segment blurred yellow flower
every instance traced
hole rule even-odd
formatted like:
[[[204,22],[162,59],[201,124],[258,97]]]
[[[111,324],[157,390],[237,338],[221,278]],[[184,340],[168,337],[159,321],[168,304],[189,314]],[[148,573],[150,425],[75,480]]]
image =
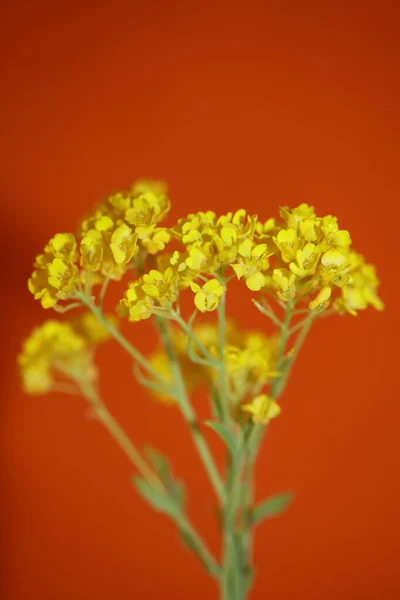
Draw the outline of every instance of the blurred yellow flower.
[[[275,400],[264,394],[254,397],[250,403],[242,405],[242,410],[246,412],[250,413],[252,420],[254,424],[267,424],[272,419],[276,417],[281,413],[281,409]]]

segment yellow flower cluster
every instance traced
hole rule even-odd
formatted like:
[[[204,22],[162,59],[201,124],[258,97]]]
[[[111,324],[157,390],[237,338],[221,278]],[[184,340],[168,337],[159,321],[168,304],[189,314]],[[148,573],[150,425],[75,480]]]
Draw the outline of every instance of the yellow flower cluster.
[[[141,253],[141,261],[148,254],[155,254],[164,248],[171,238],[169,231],[159,226],[160,221],[165,218],[170,208],[170,202],[167,196],[166,186],[159,182],[142,180],[135,183],[129,191],[118,193],[109,197],[96,211],[81,224],[77,241],[72,233],[57,234],[49,241],[43,253],[36,258],[33,272],[28,285],[35,299],[40,299],[43,308],[55,307],[59,300],[65,300],[74,297],[81,284],[89,280],[91,285],[99,282],[105,277],[118,281],[133,264],[134,257]]]
[[[244,281],[249,291],[276,294],[279,301],[301,303],[312,311],[320,311],[330,306],[339,313],[355,314],[371,305],[380,311],[384,307],[377,294],[378,281],[373,267],[351,249],[350,232],[339,228],[337,218],[330,215],[319,218],[312,206],[301,204],[293,209],[281,208],[279,222],[272,218],[263,221],[241,209],[236,212],[218,216],[214,211],[192,213],[169,228],[159,226],[171,208],[165,185],[159,182],[142,180],[135,183],[130,190],[112,195],[81,223],[77,241],[71,233],[58,234],[52,238],[41,255],[36,258],[34,271],[29,281],[29,288],[44,308],[55,307],[60,300],[72,299],[85,282],[91,286],[105,278],[117,280],[136,265],[140,273],[137,279],[130,283],[117,311],[132,321],[147,319],[153,314],[170,313],[183,290],[192,290],[195,308],[201,312],[215,311],[231,277]],[[163,252],[170,242],[173,249]]]
[[[46,246],[43,253],[36,257],[34,265],[35,269],[31,277],[28,282],[28,288],[35,298],[40,300],[43,308],[47,309],[55,306],[59,300],[64,300],[74,296],[80,277],[78,268],[76,264],[78,257],[77,244],[74,236],[70,233],[59,233],[54,236]]]
[[[118,193],[109,197],[106,202],[97,209],[94,214],[83,222],[80,235],[81,239],[81,264],[84,269],[91,272],[99,272],[104,276],[116,280],[120,279],[126,271],[127,266],[141,250],[150,254],[155,254],[163,249],[170,240],[170,234],[167,229],[158,226],[168,213],[170,209],[170,202],[167,196],[166,186],[159,182],[141,180],[133,185],[130,191]]]
[[[267,287],[275,288],[278,298],[284,301],[291,299],[308,301],[308,308],[313,311],[321,311],[330,305],[336,290],[342,299],[334,301],[333,308],[342,312],[347,311],[354,315],[360,310],[372,305],[378,310],[383,310],[383,303],[377,298],[377,289],[379,282],[376,276],[369,278],[369,294],[365,294],[364,286],[366,282],[364,275],[357,275],[360,270],[375,273],[372,265],[366,265],[362,256],[350,250],[351,240],[349,232],[339,228],[337,218],[330,215],[321,218],[316,215],[313,207],[303,204],[294,209],[282,208],[280,212],[285,225],[272,237],[277,249],[277,266],[268,278]],[[352,307],[350,297],[353,297],[363,295],[364,302],[356,301]]]
[[[238,404],[246,398],[250,397],[263,387],[269,384],[276,375],[277,347],[277,339],[256,331],[239,331],[231,320],[227,322],[226,343],[224,354],[224,361],[230,395],[234,403]],[[204,359],[206,355],[181,331],[175,328],[171,328],[171,335],[175,351],[186,383],[190,389],[202,383],[212,382],[218,387],[218,380],[216,371],[212,367],[197,364],[188,358],[188,343],[192,343],[192,352],[200,359]],[[219,332],[218,325],[214,323],[204,323],[196,325],[193,329],[193,334],[204,349],[218,360],[218,340]],[[155,371],[165,377],[168,381],[172,381],[169,359],[163,350],[158,349],[150,356],[150,362]],[[172,404],[175,400],[163,394],[156,394],[158,400]]]
[[[62,379],[94,379],[96,375],[93,359],[93,346],[108,339],[108,333],[92,314],[86,313],[79,318],[71,322],[62,322],[54,320],[49,320],[33,330],[29,337],[24,341],[22,351],[18,358],[18,362],[25,391],[29,394],[43,394],[51,390],[56,382]]]
[[[169,230],[171,237],[181,245],[181,249],[157,257],[157,269],[130,284],[118,312],[134,321],[149,317],[160,308],[169,312],[181,291],[190,288],[194,294],[194,304],[200,312],[216,310],[230,276],[229,268],[237,279],[243,280],[250,291],[274,291],[281,302],[295,299],[296,303],[305,302],[309,310],[320,311],[331,305],[339,312],[349,312],[353,315],[370,304],[380,311],[384,307],[377,295],[378,282],[373,267],[365,264],[364,258],[350,250],[351,242],[349,231],[339,229],[337,218],[332,216],[318,217],[311,206],[303,204],[293,209],[280,208],[281,222],[272,219],[262,222],[254,215],[249,215],[243,210],[220,216],[211,211],[192,214],[181,220]]]

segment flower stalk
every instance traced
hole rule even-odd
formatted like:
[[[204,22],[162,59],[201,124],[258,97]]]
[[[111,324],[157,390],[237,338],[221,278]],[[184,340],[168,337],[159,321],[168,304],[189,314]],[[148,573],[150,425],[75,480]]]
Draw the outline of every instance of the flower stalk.
[[[165,183],[140,179],[129,189],[112,195],[80,223],[78,235],[57,232],[36,258],[28,289],[44,308],[69,316],[68,320],[49,319],[30,333],[18,358],[25,392],[34,395],[55,391],[84,396],[95,416],[129,459],[135,470],[133,485],[149,507],[173,520],[185,546],[197,557],[218,586],[221,600],[246,600],[254,583],[254,527],[271,516],[280,514],[291,500],[292,493],[277,494],[255,505],[255,467],[266,432],[281,411],[281,399],[297,357],[314,322],[332,314],[355,315],[371,306],[380,312],[385,307],[379,297],[376,269],[352,249],[349,231],[340,229],[336,217],[316,215],[314,208],[305,204],[292,208],[280,207],[279,217],[262,220],[243,209],[218,216],[212,211],[190,214],[168,227],[163,224],[171,207]],[[133,374],[154,400],[178,409],[185,421],[218,502],[219,525],[221,532],[221,558],[217,561],[187,515],[185,485],[175,477],[168,459],[155,450],[140,451],[111,413],[98,393],[98,369],[95,362],[96,347],[113,338],[133,360]],[[234,278],[242,283],[264,322],[258,331],[246,331],[231,320],[227,312],[227,290]],[[122,334],[116,323],[116,316],[132,323],[153,320],[158,336],[158,345],[148,357]],[[126,277],[132,278],[116,308],[116,315],[105,315],[104,302],[109,285]],[[197,389],[209,391],[212,419],[200,420],[191,394]],[[209,446],[205,426],[218,436],[225,449],[225,470],[222,474]],[[191,316],[185,317],[184,294],[191,298]],[[209,312],[218,316],[211,321],[205,320]]]

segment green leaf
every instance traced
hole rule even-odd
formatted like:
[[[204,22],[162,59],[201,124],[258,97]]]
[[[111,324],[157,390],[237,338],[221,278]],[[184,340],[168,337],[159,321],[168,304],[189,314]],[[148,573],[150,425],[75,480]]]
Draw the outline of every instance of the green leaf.
[[[148,457],[166,488],[169,493],[182,510],[184,506],[186,497],[184,484],[182,482],[175,479],[172,473],[168,459],[157,451],[150,447],[146,447],[145,451]]]
[[[233,456],[237,453],[238,447],[238,441],[232,432],[229,427],[218,421],[209,420],[204,423],[216,432],[217,434],[223,441]]]
[[[272,496],[264,501],[254,508],[252,512],[252,521],[253,525],[260,523],[263,519],[275,516],[277,516],[282,513],[291,502],[294,497],[294,492],[287,492],[285,493],[279,494]]]
[[[155,511],[163,513],[175,518],[179,513],[179,508],[174,499],[167,495],[162,491],[157,490],[150,485],[146,480],[138,476],[133,478],[133,483],[139,493]]]

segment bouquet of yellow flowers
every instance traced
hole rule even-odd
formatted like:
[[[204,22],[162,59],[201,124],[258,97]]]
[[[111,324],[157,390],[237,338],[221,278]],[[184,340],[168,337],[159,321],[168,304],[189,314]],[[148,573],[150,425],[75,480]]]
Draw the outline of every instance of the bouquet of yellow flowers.
[[[28,394],[43,394],[57,389],[86,398],[96,416],[131,460],[136,471],[132,484],[148,504],[174,521],[185,545],[195,554],[218,584],[222,600],[244,600],[253,586],[252,550],[254,529],[263,519],[281,513],[293,496],[289,493],[278,494],[254,505],[254,466],[269,422],[281,414],[279,399],[308,331],[316,320],[334,313],[355,315],[369,306],[381,311],[384,305],[377,295],[378,281],[374,267],[352,249],[349,231],[340,229],[335,216],[317,217],[313,207],[303,204],[295,208],[280,207],[279,218],[262,219],[243,210],[218,216],[212,211],[189,214],[170,227],[161,225],[171,208],[165,183],[140,179],[130,190],[112,195],[81,223],[77,234],[57,233],[36,259],[28,288],[43,307],[63,314],[83,307],[76,318],[46,321],[26,339],[18,359],[24,388]],[[140,451],[117,423],[99,394],[95,352],[97,345],[113,338],[132,358],[135,377],[155,399],[177,408],[186,422],[219,503],[222,545],[221,558],[213,556],[186,512],[184,483],[175,479],[167,458],[154,450]],[[268,335],[262,331],[242,331],[226,314],[228,288],[237,280],[245,284],[255,309],[273,323],[274,333]],[[159,346],[148,357],[120,332],[119,319],[131,321],[152,320],[159,336]],[[113,315],[104,314],[103,306],[109,284],[129,274],[131,280]],[[227,452],[223,470],[217,465],[203,432],[209,427],[220,437]],[[201,386],[209,396],[210,416],[205,422],[199,422],[192,400],[192,391]],[[213,313],[213,320],[204,320],[203,313]],[[185,294],[190,302],[181,303]]]

